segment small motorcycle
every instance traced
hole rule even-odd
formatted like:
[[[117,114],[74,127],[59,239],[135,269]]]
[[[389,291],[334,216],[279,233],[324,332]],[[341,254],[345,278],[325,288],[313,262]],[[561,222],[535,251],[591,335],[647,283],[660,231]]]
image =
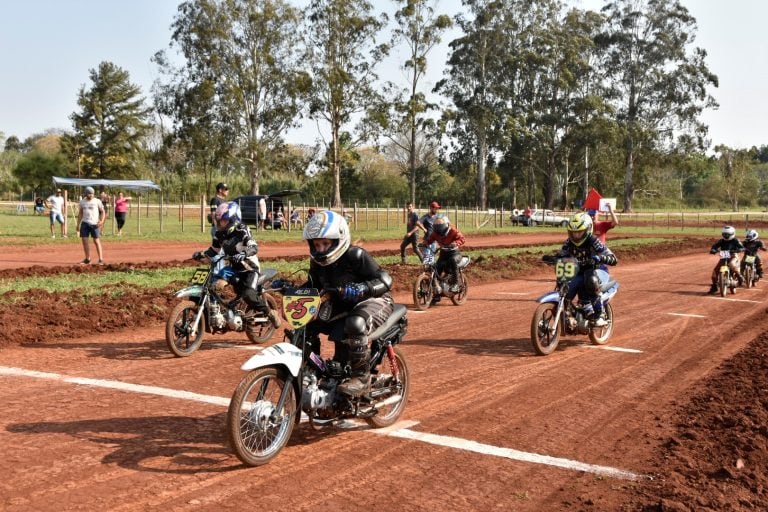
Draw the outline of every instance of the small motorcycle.
[[[580,265],[575,258],[553,258],[551,262],[555,267],[556,285],[554,290],[545,294],[536,300],[541,304],[535,310],[531,324],[531,339],[533,347],[538,355],[548,355],[556,349],[561,335],[588,335],[592,343],[600,345],[607,343],[613,331],[614,313],[610,301],[617,291],[620,285],[603,270],[596,270],[601,280],[600,296],[607,324],[603,326],[595,326],[588,319],[589,313],[576,299],[568,301],[567,297],[572,279],[579,275]]]
[[[755,263],[756,257],[755,255],[746,253],[744,257],[743,264],[742,276],[743,280],[743,287],[748,288],[755,287],[757,282],[760,279],[757,275]]]
[[[321,429],[348,418],[361,418],[374,428],[388,427],[398,420],[405,409],[410,388],[409,372],[405,357],[398,347],[407,331],[406,306],[397,304],[386,322],[369,335],[371,350],[370,360],[371,382],[369,391],[360,397],[353,398],[337,392],[337,385],[351,377],[351,368],[331,359],[324,360],[314,352],[306,334],[307,325],[316,318],[333,319],[331,302],[315,288],[294,288],[290,286],[283,288],[283,313],[292,330],[286,329],[286,341],[270,346],[244,363],[240,368],[248,372],[235,389],[227,413],[227,431],[229,441],[239,459],[246,465],[257,466],[265,464],[275,457],[287,443],[303,411],[307,416],[311,427]]]
[[[278,275],[275,269],[265,269],[259,277],[257,284],[266,306],[263,310],[254,309],[239,295],[234,293],[229,281],[234,275],[233,269],[225,265],[226,255],[217,255],[210,259],[210,267],[196,269],[187,287],[177,292],[174,297],[184,299],[174,307],[167,318],[165,336],[167,345],[171,352],[178,357],[187,357],[199,348],[206,332],[213,334],[225,333],[230,331],[245,332],[249,340],[254,343],[262,343],[270,338],[280,323],[277,301],[270,293],[263,291],[263,285]]]
[[[717,282],[717,288],[721,297],[725,297],[730,289],[730,294],[735,294],[739,284],[738,279],[733,276],[729,264],[731,257],[730,251],[719,251],[718,255],[720,259]]]
[[[466,301],[469,285],[464,270],[469,264],[471,259],[467,256],[463,256],[457,265],[458,271],[459,289],[453,292],[449,283],[450,275],[444,272],[440,274],[436,267],[436,252],[424,246],[422,260],[423,270],[414,283],[413,290],[413,298],[416,308],[423,311],[435,304],[444,296],[450,298],[454,305],[461,305]],[[439,250],[446,253],[457,252],[457,248],[440,248]]]

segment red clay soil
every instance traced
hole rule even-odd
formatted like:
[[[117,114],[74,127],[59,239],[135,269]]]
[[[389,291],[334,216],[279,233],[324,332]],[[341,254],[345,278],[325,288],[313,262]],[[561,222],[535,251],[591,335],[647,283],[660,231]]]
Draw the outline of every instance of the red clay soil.
[[[163,319],[171,303],[170,290],[148,293],[126,290],[117,304],[108,291],[88,301],[37,290],[21,293],[17,302],[0,310],[0,396],[4,414],[0,418],[0,511],[129,510],[482,510],[677,511],[768,510],[768,395],[768,330],[763,283],[723,300],[705,295],[713,260],[705,254],[710,242],[687,239],[665,249],[617,251],[621,263],[613,272],[622,285],[614,304],[618,324],[608,347],[635,350],[621,352],[584,348],[585,338],[569,338],[549,357],[536,357],[529,343],[529,328],[535,298],[551,288],[550,269],[537,263],[538,256],[478,259],[470,268],[471,298],[461,307],[441,304],[424,313],[409,311],[409,332],[404,346],[414,385],[403,419],[417,422],[412,431],[468,440],[488,445],[616,468],[639,475],[637,480],[622,479],[361,431],[297,429],[287,448],[269,466],[244,469],[227,447],[223,432],[225,407],[199,402],[2,373],[9,368],[167,388],[228,398],[243,374],[238,367],[252,353],[242,336],[208,337],[199,351],[187,359],[172,358],[163,342]],[[127,260],[104,267],[69,266],[72,273],[187,264],[193,246],[169,249],[136,246],[137,262]],[[419,268],[392,264],[398,302],[410,303],[409,287]],[[62,268],[40,267],[0,271],[1,276],[61,273]],[[283,256],[304,251],[302,244],[274,249]],[[365,246],[374,252],[391,251],[394,241]],[[489,246],[522,242],[517,238],[482,241]],[[522,244],[555,242],[535,237]]]

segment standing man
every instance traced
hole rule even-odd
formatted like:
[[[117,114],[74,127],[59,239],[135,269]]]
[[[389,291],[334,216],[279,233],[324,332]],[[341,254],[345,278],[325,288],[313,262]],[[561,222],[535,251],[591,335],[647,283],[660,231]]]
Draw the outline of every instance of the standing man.
[[[419,221],[418,214],[414,211],[414,207],[412,203],[407,203],[407,216],[406,220],[407,224],[406,233],[400,245],[401,259],[402,264],[406,264],[405,250],[409,244],[421,262],[422,259],[422,254],[417,245],[417,238],[416,233],[419,229],[417,225]]]
[[[61,229],[61,234],[62,238],[67,238],[66,225],[63,214],[64,200],[61,189],[57,189],[55,193],[46,199],[46,205],[49,209],[50,230],[52,238],[55,238],[54,227],[55,223],[59,222]]]
[[[216,194],[209,202],[210,207],[209,220],[212,224],[211,229],[211,236],[214,237],[216,232],[216,225],[213,218],[215,212],[219,205],[226,203],[229,192],[229,188],[227,184],[221,182],[216,185]]]
[[[525,226],[529,226],[531,225],[531,221],[532,211],[529,205],[527,205],[523,213],[523,225]]]
[[[80,236],[84,251],[85,258],[81,264],[88,264],[91,262],[90,253],[90,246],[88,240],[89,236],[92,237],[97,250],[99,266],[104,264],[102,248],[100,237],[106,214],[104,207],[101,201],[94,197],[95,191],[91,186],[85,188],[85,197],[80,200],[77,221],[80,227]]]
[[[437,201],[432,201],[429,206],[429,212],[423,216],[421,218],[417,223],[418,228],[424,230],[424,236],[421,244],[426,248],[428,246],[426,242],[427,238],[431,235],[434,223],[437,218],[437,212],[441,207]],[[434,255],[436,248],[436,243],[433,243],[433,247],[429,248]],[[422,258],[426,254],[422,251]]]
[[[614,228],[619,225],[618,219],[610,203],[605,203],[611,220],[605,221],[598,221],[597,218],[598,212],[595,210],[588,210],[587,212],[592,219],[593,223],[593,233],[604,245],[606,242],[606,232]]]

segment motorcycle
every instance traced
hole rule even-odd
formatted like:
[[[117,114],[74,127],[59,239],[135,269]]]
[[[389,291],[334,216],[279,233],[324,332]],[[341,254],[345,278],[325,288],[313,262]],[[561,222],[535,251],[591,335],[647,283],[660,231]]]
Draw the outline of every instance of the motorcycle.
[[[756,255],[750,254],[745,254],[743,262],[743,268],[742,272],[743,284],[745,288],[755,287],[759,277],[757,276],[755,263]]]
[[[613,331],[614,312],[610,301],[617,291],[620,285],[603,270],[596,270],[601,281],[600,295],[607,324],[603,326],[594,326],[588,318],[590,312],[575,299],[568,301],[567,296],[573,278],[579,275],[580,265],[575,258],[553,258],[550,262],[554,264],[556,280],[555,289],[538,298],[539,305],[534,312],[531,324],[531,339],[533,347],[538,355],[547,355],[556,350],[561,335],[588,335],[592,343],[599,345],[607,343]],[[586,306],[591,309],[591,304]]]
[[[718,255],[720,259],[717,282],[717,288],[721,297],[725,297],[727,295],[727,291],[730,290],[731,294],[735,294],[739,284],[738,279],[733,276],[729,263],[731,256],[730,251],[719,251]]]
[[[423,311],[435,304],[444,296],[450,298],[454,305],[461,305],[466,301],[469,285],[464,270],[470,263],[470,258],[463,255],[457,265],[458,271],[459,289],[453,292],[449,283],[450,276],[447,272],[439,273],[436,267],[437,260],[436,251],[424,246],[422,260],[423,270],[414,283],[413,290],[413,298],[416,308]],[[458,252],[458,248],[451,248],[443,247],[438,250],[447,253]]]
[[[229,281],[234,274],[233,268],[225,265],[227,257],[221,254],[209,259],[210,267],[196,269],[187,287],[175,293],[175,298],[184,299],[173,308],[167,318],[165,336],[167,345],[171,352],[178,357],[187,357],[199,348],[206,332],[213,334],[225,333],[230,331],[245,332],[249,340],[254,343],[262,343],[270,338],[280,324],[277,301],[270,293],[263,291],[263,285],[278,275],[275,269],[267,269],[262,272],[257,281],[258,290],[267,306],[262,310],[252,308],[239,294],[235,294]]]
[[[406,306],[397,304],[386,322],[369,335],[371,350],[370,360],[371,382],[369,391],[356,399],[337,392],[337,386],[351,377],[351,368],[331,359],[324,360],[314,351],[306,333],[307,325],[317,317],[331,321],[346,314],[334,316],[328,295],[313,288],[294,288],[292,284],[283,289],[283,313],[292,330],[286,329],[286,341],[274,345],[253,356],[242,365],[241,369],[248,372],[235,389],[227,413],[228,439],[238,458],[246,465],[257,466],[265,464],[275,457],[288,442],[294,427],[304,411],[312,428],[319,430],[350,418],[360,418],[375,428],[387,427],[396,422],[405,409],[410,388],[409,372],[405,357],[398,346],[407,332]]]

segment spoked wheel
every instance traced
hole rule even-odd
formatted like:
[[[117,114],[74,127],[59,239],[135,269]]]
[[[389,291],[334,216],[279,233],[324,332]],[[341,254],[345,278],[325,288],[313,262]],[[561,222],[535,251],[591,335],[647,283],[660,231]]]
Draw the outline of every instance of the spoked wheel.
[[[250,322],[246,327],[245,332],[250,342],[259,344],[269,340],[272,336],[275,330],[275,326],[271,319],[261,311],[253,311],[252,313],[255,318],[259,320],[255,322]],[[271,294],[263,293],[263,297],[270,311],[278,312],[278,307],[276,299]],[[252,310],[248,308],[245,313],[250,314]],[[260,321],[261,319],[265,319],[267,321]]]
[[[237,387],[231,400],[227,415],[227,428],[229,441],[237,456],[245,464],[251,466],[259,466],[267,463],[279,453],[289,440],[294,426],[296,413],[296,399],[293,385],[289,390],[282,411],[276,410],[282,390],[287,384],[283,370],[271,367],[256,369],[247,374]]]
[[[428,309],[432,305],[433,295],[433,291],[431,281],[431,275],[424,273],[419,275],[414,284],[413,293],[414,304],[416,308],[423,311]]]
[[[408,366],[404,357],[399,348],[394,347],[395,359],[395,364],[392,363],[386,355],[382,358],[382,362],[378,367],[378,372],[375,376],[375,381],[372,382],[372,391],[376,391],[377,385],[381,387],[385,386],[387,387],[396,386],[399,390],[394,394],[398,394],[402,397],[395,403],[381,407],[376,415],[365,419],[368,424],[375,428],[380,428],[389,426],[395,423],[399,418],[403,412],[406,406],[410,389],[410,382]],[[380,402],[392,396],[392,395],[380,397]]]
[[[461,305],[466,301],[468,292],[468,281],[465,274],[462,272],[460,272],[461,290],[450,298],[454,305]]]
[[[727,274],[721,271],[718,278],[718,286],[719,292],[721,297],[725,297],[727,293],[728,285],[729,280]]]
[[[609,339],[613,330],[613,323],[614,319],[613,310],[611,304],[604,304],[604,312],[607,323],[607,326],[597,327],[592,327],[589,333],[589,337],[592,343],[599,345],[604,345]]]
[[[205,333],[202,316],[200,322],[197,327],[197,331],[193,337],[191,334],[194,321],[198,312],[198,305],[191,301],[182,301],[175,306],[171,311],[167,319],[165,336],[167,345],[171,352],[178,357],[185,357],[190,355],[196,351],[200,346],[203,340]]]
[[[755,286],[754,273],[754,269],[750,266],[746,266],[745,271],[743,276],[744,282],[744,287],[750,288]]]
[[[531,324],[531,341],[534,349],[538,355],[547,355],[553,352],[557,347],[559,340],[559,327],[555,322],[555,317],[557,309],[557,304],[549,303],[542,303],[536,308]]]

